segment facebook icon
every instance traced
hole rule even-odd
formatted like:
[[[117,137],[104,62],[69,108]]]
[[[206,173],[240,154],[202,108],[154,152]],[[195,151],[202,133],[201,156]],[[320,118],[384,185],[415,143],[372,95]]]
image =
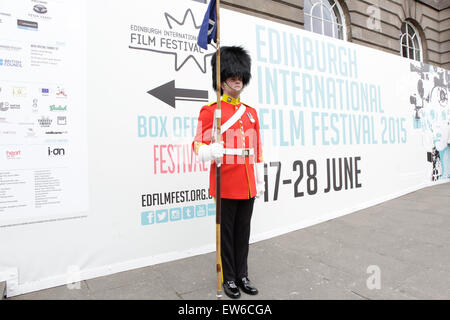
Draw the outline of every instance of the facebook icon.
[[[155,223],[155,218],[154,211],[146,211],[141,213],[141,225],[150,225]]]

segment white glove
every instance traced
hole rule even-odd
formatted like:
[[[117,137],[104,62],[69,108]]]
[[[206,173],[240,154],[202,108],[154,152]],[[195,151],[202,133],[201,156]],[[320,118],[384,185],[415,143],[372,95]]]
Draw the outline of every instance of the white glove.
[[[198,156],[201,161],[206,162],[212,160],[216,160],[222,158],[223,154],[224,154],[223,141],[220,142],[222,143],[213,143],[209,144],[209,145],[205,144],[199,147],[198,152]]]
[[[264,163],[262,162],[260,163],[255,163],[256,173],[256,186],[257,192],[256,197],[259,198],[263,196],[265,191],[264,171]]]

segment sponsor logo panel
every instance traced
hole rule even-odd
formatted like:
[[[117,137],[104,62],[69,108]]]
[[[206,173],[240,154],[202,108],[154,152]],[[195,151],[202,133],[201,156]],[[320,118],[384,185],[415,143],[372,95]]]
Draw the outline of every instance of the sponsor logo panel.
[[[17,27],[20,29],[33,31],[37,31],[38,29],[38,23],[34,21],[31,21],[18,19],[17,22]]]

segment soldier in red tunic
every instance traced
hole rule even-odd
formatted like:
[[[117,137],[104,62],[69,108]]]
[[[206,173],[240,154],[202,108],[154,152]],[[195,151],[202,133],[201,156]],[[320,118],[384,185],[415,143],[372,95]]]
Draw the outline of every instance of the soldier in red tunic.
[[[212,58],[213,89],[221,91],[221,125],[222,143],[214,142],[216,102],[208,104],[202,108],[199,115],[197,132],[193,144],[193,148],[201,161],[211,161],[210,176],[210,195],[216,198],[216,160],[221,159],[221,254],[223,270],[223,285],[225,293],[232,298],[240,298],[240,288],[248,294],[256,295],[258,291],[248,278],[247,260],[249,247],[250,225],[255,197],[260,197],[264,192],[264,168],[258,118],[256,110],[240,101],[240,94],[251,78],[251,59],[247,52],[241,47],[221,47],[221,88],[217,88],[216,80],[216,53]]]

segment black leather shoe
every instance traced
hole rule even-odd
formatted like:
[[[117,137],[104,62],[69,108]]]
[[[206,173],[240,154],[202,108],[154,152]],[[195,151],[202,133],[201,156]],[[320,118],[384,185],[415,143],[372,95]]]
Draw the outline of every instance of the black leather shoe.
[[[236,285],[234,281],[225,281],[223,284],[224,291],[227,296],[233,299],[236,299],[240,297],[240,291],[238,287]]]
[[[257,295],[258,293],[258,291],[256,287],[252,284],[248,278],[249,277],[243,277],[243,278],[238,280],[237,283],[240,288],[246,293],[250,295]]]

